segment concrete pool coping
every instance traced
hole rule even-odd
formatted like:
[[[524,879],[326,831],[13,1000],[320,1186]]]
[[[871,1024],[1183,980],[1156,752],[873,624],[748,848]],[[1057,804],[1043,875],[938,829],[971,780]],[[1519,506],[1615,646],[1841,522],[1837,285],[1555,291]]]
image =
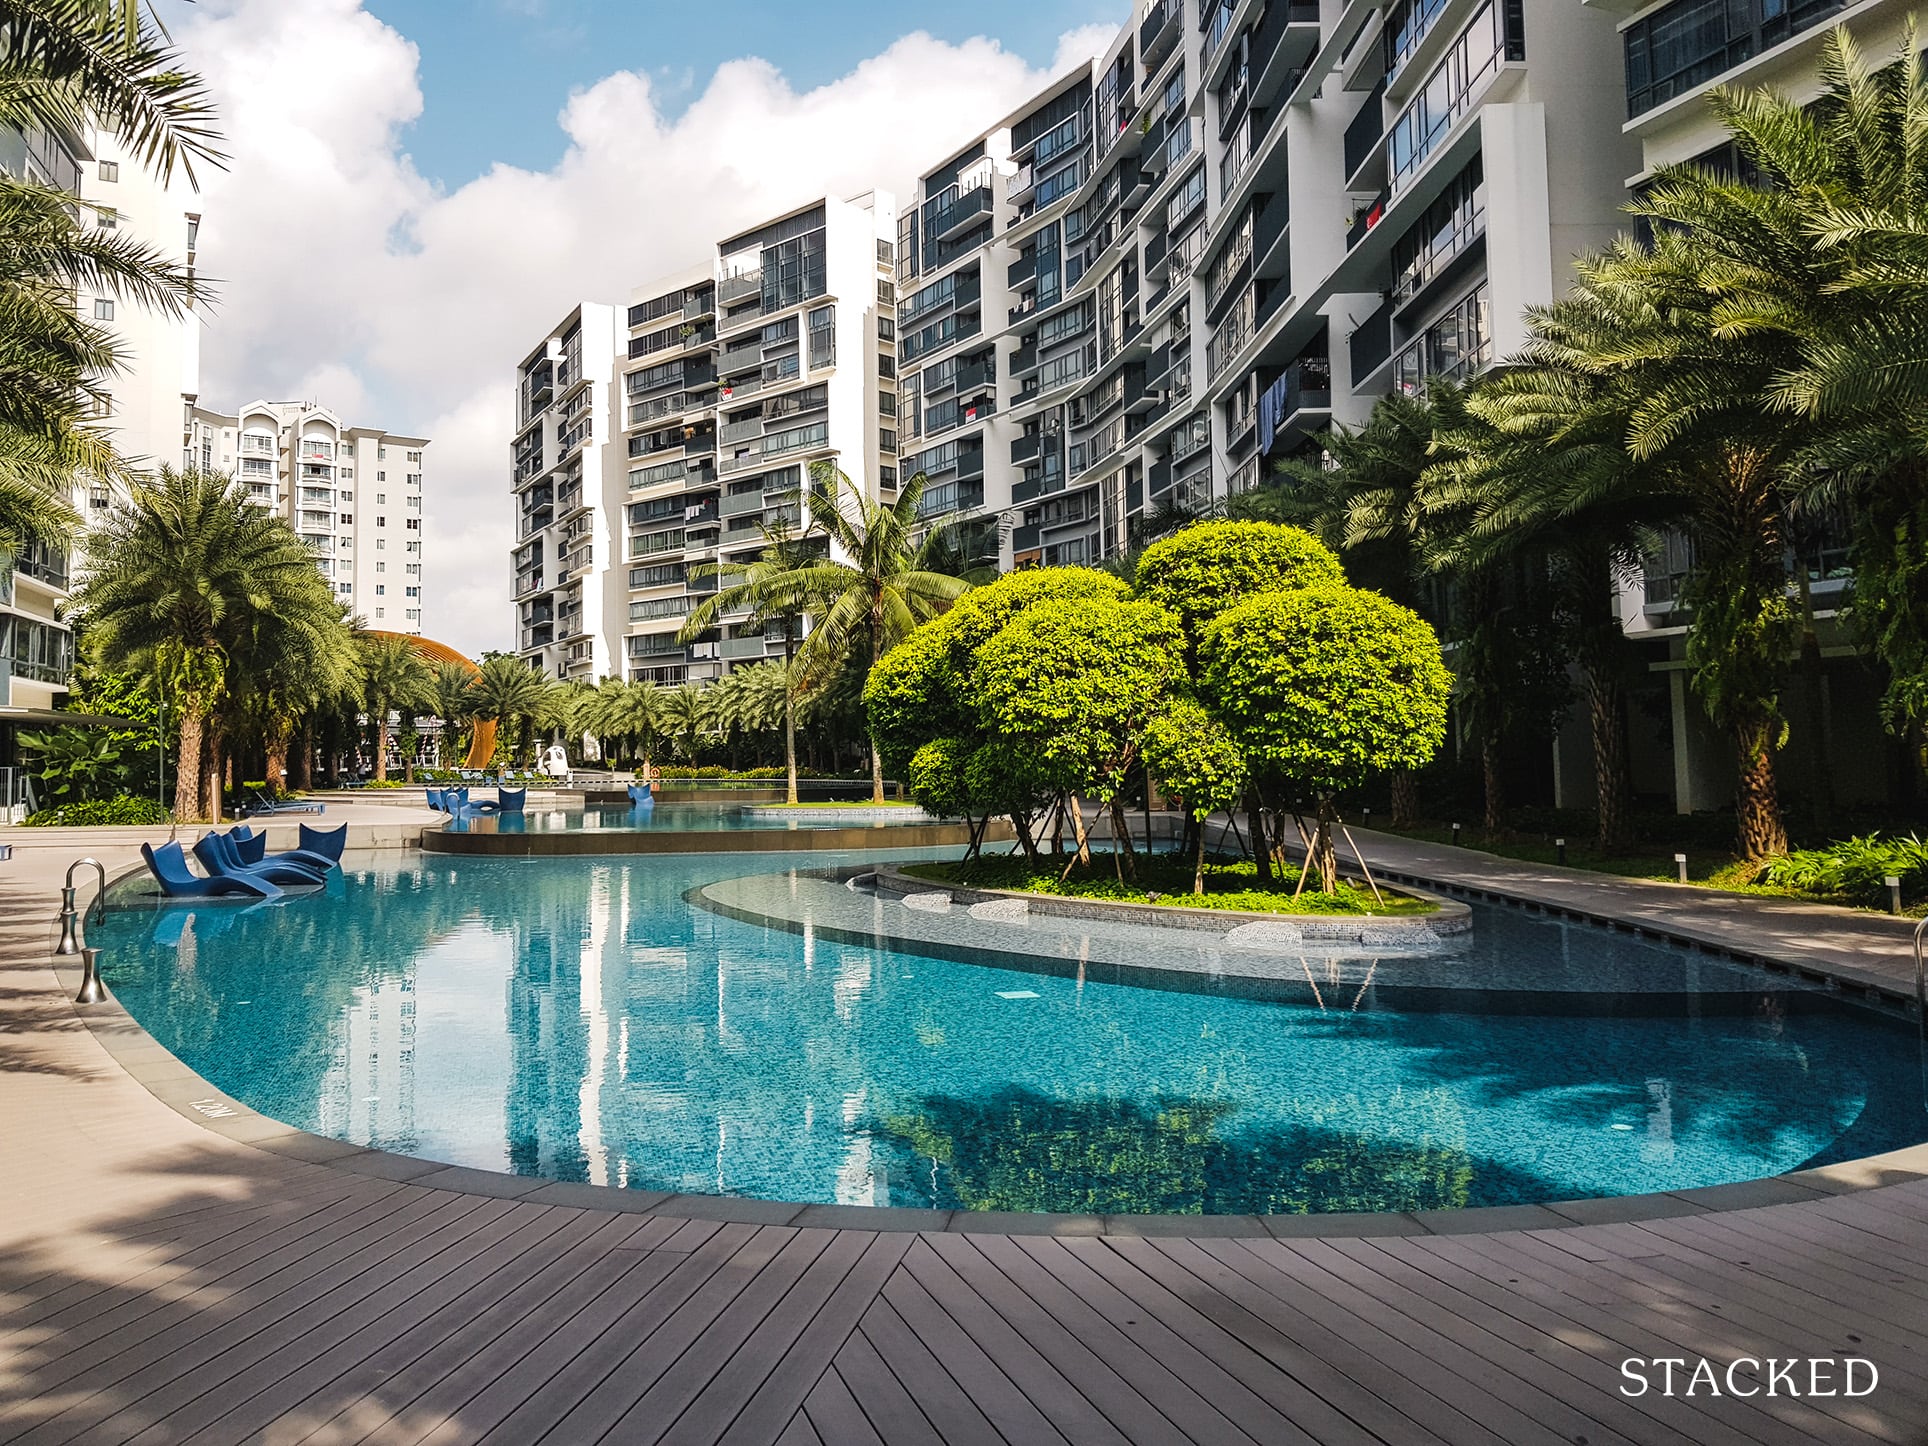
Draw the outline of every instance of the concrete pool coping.
[[[428,1160],[341,1141],[284,1124],[229,1096],[159,1043],[110,992],[100,1004],[71,1006],[99,1044],[130,1077],[175,1113],[217,1135],[281,1156],[367,1176],[503,1199],[724,1223],[857,1229],[880,1232],[931,1232],[1078,1237],[1255,1237],[1289,1239],[1480,1234],[1632,1223],[1812,1201],[1928,1179],[1928,1142],[1885,1153],[1743,1182],[1666,1192],[1434,1211],[1331,1213],[1312,1215],[1114,1215],[1044,1214],[768,1201],[746,1197],[661,1192],[561,1181]],[[51,964],[71,1001],[82,972],[76,956],[56,956]],[[109,888],[145,873],[141,864],[113,873]]]

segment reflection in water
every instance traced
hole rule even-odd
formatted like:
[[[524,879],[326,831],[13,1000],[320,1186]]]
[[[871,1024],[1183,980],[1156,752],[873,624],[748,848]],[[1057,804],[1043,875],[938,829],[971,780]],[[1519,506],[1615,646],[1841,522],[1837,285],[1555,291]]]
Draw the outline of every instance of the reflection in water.
[[[633,859],[411,861],[405,869],[355,873],[336,894],[274,907],[114,912],[101,932],[109,986],[162,1041],[235,1096],[303,1128],[435,1159],[557,1179],[826,1202],[1108,1213],[1430,1209],[1700,1185],[1782,1171],[1850,1143],[1866,1154],[1920,1137],[1912,1036],[1805,1006],[1651,1015],[1399,1012],[1336,971],[1317,976],[1331,1008],[1117,984],[1100,973],[1029,973],[897,952],[810,929],[779,933],[688,906],[684,892],[713,879],[786,867],[784,859],[670,856]],[[1689,961],[1660,947],[1489,914],[1471,968],[1585,971],[1596,938],[1604,957],[1685,978]]]
[[[1435,1095],[1390,1101],[1348,1100],[1352,1129],[1336,1130],[1317,1123],[1316,1109],[1289,1123],[1251,1130],[1238,1129],[1235,1106],[1221,1101],[1168,1099],[1145,1103],[1120,1100],[1066,1101],[1018,1088],[968,1098],[924,1097],[914,1113],[888,1118],[883,1127],[897,1147],[892,1182],[903,1180],[891,1203],[941,1208],[1060,1213],[1298,1214],[1337,1211],[1406,1211],[1463,1207],[1476,1197],[1553,1198],[1558,1183],[1478,1159],[1465,1148],[1465,1132],[1452,1101]]]

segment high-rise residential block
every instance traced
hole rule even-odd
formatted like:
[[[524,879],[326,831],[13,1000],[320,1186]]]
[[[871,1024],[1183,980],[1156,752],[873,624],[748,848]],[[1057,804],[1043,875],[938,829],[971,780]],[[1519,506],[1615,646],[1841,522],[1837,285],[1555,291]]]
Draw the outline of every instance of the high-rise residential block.
[[[197,406],[190,408],[182,464],[227,473],[246,485],[254,501],[284,517],[316,556],[317,565],[341,603],[372,629],[414,634],[423,632],[423,474],[428,439],[350,425],[328,408],[312,402],[256,400],[227,415]]]
[[[898,484],[894,243],[897,220],[891,197],[874,192],[847,202],[826,197],[719,241],[707,257],[634,291],[626,309],[588,302],[575,307],[517,367],[517,425],[512,447],[518,533],[513,562],[518,648],[525,660],[554,676],[592,681],[610,675],[674,684],[714,679],[733,666],[780,655],[782,644],[742,611],[723,617],[714,632],[688,645],[676,637],[691,609],[720,587],[714,569],[756,559],[772,531],[798,517],[797,496],[819,463],[833,464],[869,499],[893,499]]]

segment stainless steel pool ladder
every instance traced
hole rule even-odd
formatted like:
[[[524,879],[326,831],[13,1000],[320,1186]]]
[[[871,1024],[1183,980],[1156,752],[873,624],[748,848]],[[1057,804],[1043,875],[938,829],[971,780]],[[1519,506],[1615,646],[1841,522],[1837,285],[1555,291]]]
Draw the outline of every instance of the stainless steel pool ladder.
[[[1913,932],[1913,952],[1916,969],[1916,995],[1918,1010],[1918,1021],[1924,1034],[1928,1036],[1928,965],[1924,959],[1924,936],[1928,931],[1928,916],[1924,916],[1917,924]]]
[[[60,917],[60,936],[53,953],[57,956],[81,955],[83,960],[83,979],[75,1003],[95,1003],[105,998],[105,991],[99,977],[97,964],[98,950],[84,946],[81,913],[76,908],[75,872],[89,865],[96,871],[98,882],[97,894],[92,907],[93,922],[99,924],[104,918],[104,896],[107,883],[104,866],[91,856],[74,861],[67,870],[62,891],[62,907]]]

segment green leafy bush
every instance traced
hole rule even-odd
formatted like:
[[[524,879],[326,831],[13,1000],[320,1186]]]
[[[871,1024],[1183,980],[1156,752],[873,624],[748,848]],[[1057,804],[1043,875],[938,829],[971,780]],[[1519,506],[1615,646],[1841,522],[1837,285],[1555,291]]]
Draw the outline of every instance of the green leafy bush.
[[[1161,604],[1180,617],[1188,642],[1195,643],[1205,626],[1220,613],[1249,597],[1296,588],[1344,585],[1346,578],[1337,556],[1319,540],[1301,529],[1268,522],[1224,521],[1192,525],[1147,547],[1138,564],[1136,595]]]
[[[25,820],[26,826],[114,826],[163,824],[169,821],[168,811],[155,799],[139,796],[123,795],[114,798],[61,805],[36,812]]]
[[[1887,903],[1886,877],[1900,878],[1904,901],[1915,902],[1928,895],[1928,843],[1913,834],[1901,839],[1884,839],[1875,833],[1834,843],[1822,849],[1796,851],[1767,861],[1758,871],[1756,882],[1818,895],[1839,897],[1879,908]]]

